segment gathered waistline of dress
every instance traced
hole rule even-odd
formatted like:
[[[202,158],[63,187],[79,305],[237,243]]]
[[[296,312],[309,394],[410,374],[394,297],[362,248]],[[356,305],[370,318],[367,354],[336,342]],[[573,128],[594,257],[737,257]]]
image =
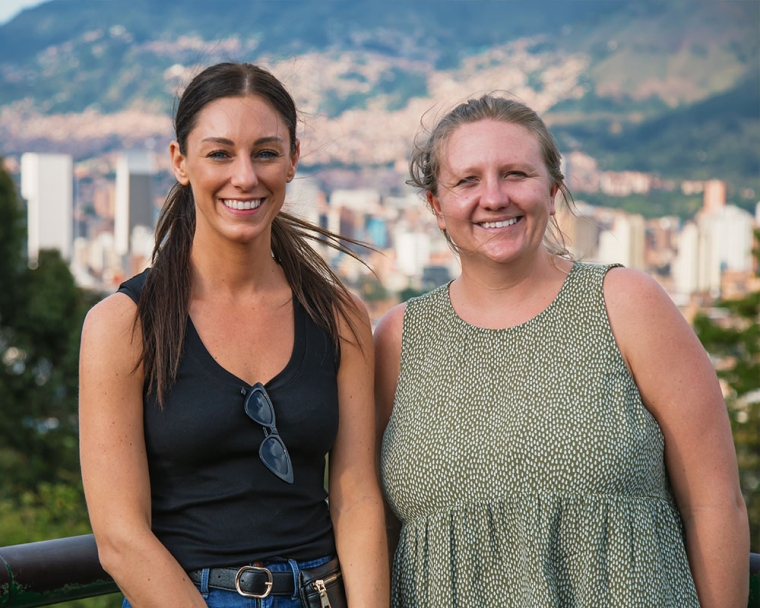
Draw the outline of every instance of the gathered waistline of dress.
[[[617,494],[571,494],[552,492],[532,492],[530,493],[515,493],[486,500],[463,501],[446,506],[440,509],[429,511],[403,521],[405,525],[413,525],[418,522],[427,522],[442,517],[450,517],[454,512],[481,509],[489,510],[494,507],[498,508],[511,504],[545,502],[549,504],[556,503],[562,507],[597,507],[601,505],[616,506],[653,506],[678,514],[679,512],[674,502],[663,496],[651,495],[636,496]]]

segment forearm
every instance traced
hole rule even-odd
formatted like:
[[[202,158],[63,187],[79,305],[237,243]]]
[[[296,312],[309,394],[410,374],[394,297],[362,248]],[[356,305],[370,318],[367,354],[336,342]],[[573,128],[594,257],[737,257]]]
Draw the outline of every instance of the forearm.
[[[96,536],[100,558],[104,568],[113,578],[134,608],[158,608],[172,605],[190,608],[206,608],[206,604],[195,586],[176,560],[150,531],[127,536],[106,535]]]
[[[345,582],[350,608],[388,608],[390,599],[388,557],[383,506],[379,495],[376,499],[366,498],[341,511],[332,513],[337,547]]]
[[[684,526],[686,537],[686,548],[690,566],[702,608],[743,608],[747,607],[749,583],[749,542],[747,514],[743,503],[728,505],[720,509],[704,509],[694,511],[684,516]]]

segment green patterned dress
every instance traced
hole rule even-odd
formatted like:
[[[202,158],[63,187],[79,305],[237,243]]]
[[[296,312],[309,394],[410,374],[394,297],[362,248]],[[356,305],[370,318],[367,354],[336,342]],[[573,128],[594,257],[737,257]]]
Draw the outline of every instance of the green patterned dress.
[[[576,263],[555,300],[540,314],[520,326],[499,330],[480,329],[461,320],[451,306],[447,285],[409,302],[404,315],[400,373],[392,413],[382,447],[382,477],[388,501],[403,525],[393,568],[393,606],[418,608],[479,607],[699,607],[685,552],[682,524],[671,491],[663,459],[664,439],[657,423],[645,406],[617,347],[607,319],[601,284],[609,267]]]

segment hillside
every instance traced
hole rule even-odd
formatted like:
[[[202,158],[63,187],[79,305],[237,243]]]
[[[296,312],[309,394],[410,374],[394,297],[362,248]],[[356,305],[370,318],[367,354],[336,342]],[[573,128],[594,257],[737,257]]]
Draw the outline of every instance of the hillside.
[[[168,118],[177,93],[200,67],[220,60],[248,60],[266,65],[292,89],[305,117],[305,165],[388,165],[404,161],[421,115],[433,105],[439,108],[478,91],[508,90],[545,114],[565,144],[598,156],[605,167],[661,171],[678,178],[730,174],[740,185],[758,182],[756,141],[760,118],[749,110],[758,93],[748,76],[758,71],[760,4],[752,0],[690,0],[619,2],[592,0],[522,2],[485,0],[459,1],[291,0],[287,2],[230,0],[222,6],[196,0],[132,1],[126,11],[121,3],[98,0],[54,0],[25,11],[0,28],[0,155],[47,149],[72,152],[79,160],[128,145],[163,145],[172,132]],[[739,116],[725,110],[727,106],[742,108]]]
[[[601,119],[572,125],[554,125],[553,131],[565,149],[577,147],[596,158],[603,169],[651,172],[666,178],[703,180],[717,177],[733,183],[737,187],[748,187],[760,192],[760,76],[754,73],[729,90],[675,110],[667,109],[652,119],[613,129],[614,121]]]

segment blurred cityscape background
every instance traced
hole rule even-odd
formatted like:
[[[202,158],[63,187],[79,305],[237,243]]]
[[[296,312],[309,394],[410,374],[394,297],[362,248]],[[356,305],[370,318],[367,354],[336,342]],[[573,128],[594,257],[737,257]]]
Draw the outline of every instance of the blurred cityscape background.
[[[732,420],[744,491],[752,519],[752,550],[760,553],[760,284],[757,249],[760,220],[760,4],[755,0],[561,0],[526,3],[506,0],[395,1],[349,0],[208,3],[185,0],[114,2],[103,0],[31,1],[32,5],[0,24],[0,450],[0,546],[88,532],[76,452],[77,355],[80,326],[87,308],[149,263],[156,217],[173,179],[169,165],[172,109],[184,85],[203,67],[223,60],[250,61],[268,67],[292,91],[302,114],[299,174],[288,189],[288,209],[322,226],[370,244],[376,252],[362,251],[374,275],[342,256],[324,252],[340,275],[366,302],[375,321],[392,305],[456,277],[459,267],[421,197],[404,183],[413,138],[423,124],[469,96],[495,91],[513,95],[540,112],[558,141],[577,210],[558,214],[573,253],[585,261],[621,263],[648,272],[662,284],[700,336],[719,373]],[[110,605],[104,597],[73,605]]]

